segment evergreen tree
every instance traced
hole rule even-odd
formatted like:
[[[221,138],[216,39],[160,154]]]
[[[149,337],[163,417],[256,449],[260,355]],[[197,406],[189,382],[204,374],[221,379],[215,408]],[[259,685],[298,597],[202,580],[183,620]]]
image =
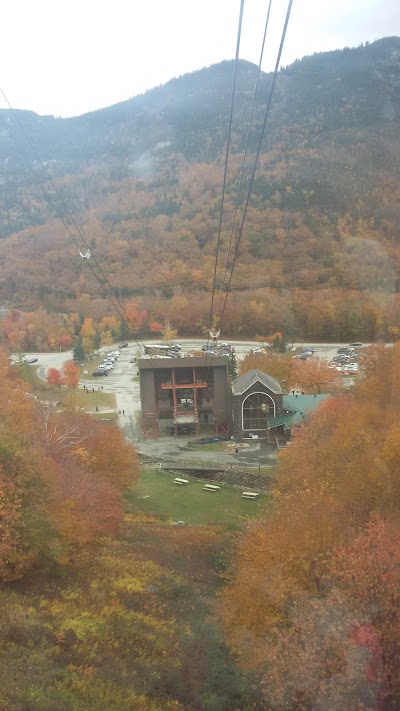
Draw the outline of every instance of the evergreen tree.
[[[125,320],[122,320],[121,322],[119,336],[122,340],[132,338],[132,330],[128,325]]]
[[[79,336],[76,342],[76,344],[73,353],[73,360],[76,362],[83,362],[85,357],[84,349],[83,348],[82,338],[83,337]]]
[[[272,345],[273,349],[283,353],[286,351],[286,346],[285,341],[282,335],[278,334],[280,335],[276,335],[272,343]]]
[[[228,367],[228,374],[231,378],[235,378],[238,376],[238,372],[236,354],[234,349],[233,348],[229,356]]]
[[[94,339],[94,348],[97,352],[99,350],[101,343],[101,334],[99,330],[96,330],[95,336]]]

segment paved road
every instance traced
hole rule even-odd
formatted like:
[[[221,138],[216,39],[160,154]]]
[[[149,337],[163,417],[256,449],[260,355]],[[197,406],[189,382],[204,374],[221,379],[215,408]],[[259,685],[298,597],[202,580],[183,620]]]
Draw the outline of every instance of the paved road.
[[[107,377],[91,379],[92,365],[88,362],[87,375],[81,382],[79,386],[96,387],[103,386],[105,392],[115,393],[117,410],[121,412],[119,423],[127,438],[133,441],[141,440],[141,431],[138,426],[140,410],[139,380],[137,374],[137,367],[129,362],[134,357],[141,357],[141,352],[136,343],[130,343],[128,348],[121,349],[121,355]],[[61,369],[64,363],[72,358],[72,351],[60,353],[43,353],[29,354],[38,358],[39,372],[40,377],[45,378],[48,368],[53,368]],[[336,353],[338,348],[345,344],[312,344],[298,343],[293,347],[311,346],[317,349],[316,355],[330,360]],[[252,348],[261,344],[250,341],[229,341],[235,349],[238,360],[242,359]],[[193,350],[200,350],[206,339],[178,339],[183,347],[182,352]],[[114,346],[102,348],[100,352],[104,354],[118,347]]]
[[[137,367],[129,362],[132,358],[141,354],[136,344],[125,349],[121,349],[121,356],[114,364],[113,368],[105,378],[91,378],[92,367],[90,360],[87,365],[87,376],[83,377],[80,383],[80,387],[96,388],[103,386],[105,392],[115,393],[117,411],[121,412],[119,422],[128,439],[135,440],[140,438],[140,432],[137,427],[137,423],[140,407],[139,380],[137,376]],[[51,368],[61,369],[66,361],[72,359],[72,351],[60,353],[36,353],[31,355],[38,358],[38,370],[39,376],[45,379],[47,370]],[[105,354],[112,349],[116,349],[115,345],[111,347],[101,348],[100,353]]]

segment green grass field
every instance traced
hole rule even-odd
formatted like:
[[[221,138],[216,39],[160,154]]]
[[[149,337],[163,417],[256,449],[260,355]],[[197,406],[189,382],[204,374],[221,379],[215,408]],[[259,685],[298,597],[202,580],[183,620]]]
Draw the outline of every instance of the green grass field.
[[[187,485],[181,486],[174,484],[175,474],[143,467],[137,486],[126,494],[127,507],[128,513],[136,513],[140,512],[159,517],[165,520],[182,520],[193,525],[212,524],[237,525],[247,517],[259,514],[270,505],[271,497],[262,493],[257,501],[241,499],[242,489],[222,484],[220,490],[214,493],[203,491],[203,485],[208,482],[179,475],[190,480]]]

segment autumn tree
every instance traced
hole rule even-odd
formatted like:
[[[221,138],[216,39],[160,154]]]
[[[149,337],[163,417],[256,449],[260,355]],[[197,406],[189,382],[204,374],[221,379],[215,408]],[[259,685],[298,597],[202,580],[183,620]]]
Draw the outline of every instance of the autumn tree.
[[[336,550],[332,563],[332,572],[335,579],[340,585],[346,598],[347,604],[361,616],[363,624],[371,626],[375,633],[375,643],[378,660],[383,668],[383,681],[381,693],[383,709],[396,708],[400,698],[400,624],[399,620],[400,598],[400,529],[397,523],[383,518],[377,514],[373,514],[369,522],[359,535],[347,545]]]
[[[321,388],[338,391],[342,388],[342,379],[339,373],[334,369],[329,367],[325,359],[313,356],[305,360],[293,359],[289,379],[289,388],[297,387],[302,389],[307,392],[316,393],[320,394]]]
[[[84,354],[86,355],[90,354],[94,351],[95,345],[96,329],[92,318],[86,317],[81,327],[80,334],[82,349]]]
[[[21,540],[21,534],[23,514],[21,508],[21,493],[15,485],[5,477],[1,466],[0,471],[0,579],[4,581],[18,577],[23,568],[20,552]]]
[[[64,363],[63,369],[64,381],[67,386],[71,388],[76,388],[79,383],[79,379],[80,375],[78,366],[71,360]]]
[[[148,322],[148,315],[146,309],[143,308],[141,304],[136,301],[134,302],[129,302],[125,308],[126,321],[121,322],[122,331],[120,332],[120,336],[126,338],[142,331]]]
[[[47,382],[51,385],[57,386],[60,390],[62,384],[64,383],[64,378],[62,374],[58,369],[54,368],[49,368],[47,372]]]
[[[369,689],[363,708],[377,699],[383,709],[394,709],[400,695],[399,658],[397,621],[399,580],[400,533],[396,522],[400,512],[400,487],[397,479],[400,462],[400,430],[398,423],[400,380],[400,349],[396,347],[373,357],[365,379],[355,389],[354,394],[343,394],[328,400],[294,434],[291,447],[282,453],[272,513],[249,523],[240,540],[231,583],[223,593],[223,614],[229,639],[240,653],[243,662],[268,669],[266,697],[272,708],[294,707],[307,709],[318,703],[334,708],[357,708],[358,688]],[[338,638],[326,620],[334,618],[339,598],[343,623]],[[314,622],[325,616],[324,633],[318,633]],[[346,660],[346,669],[351,675],[345,674],[340,660]],[[341,698],[339,689],[349,695]]]
[[[177,330],[172,327],[169,320],[167,319],[164,324],[164,325],[161,330],[162,334],[162,340],[170,344],[176,337],[177,335]]]
[[[308,711],[313,708],[353,711],[368,711],[379,708],[380,694],[382,683],[379,672],[380,653],[377,636],[371,628],[363,624],[363,619],[353,607],[348,605],[345,597],[336,589],[325,597],[304,597],[291,607],[289,624],[275,628],[264,641],[264,662],[266,670],[262,683],[267,709],[295,709],[299,711]],[[259,646],[255,641],[255,656]]]
[[[291,367],[291,360],[286,356],[278,354],[275,352],[271,353],[269,349],[266,353],[250,353],[242,360],[241,360],[239,368],[240,374],[243,374],[254,368],[258,369],[274,378],[285,388],[287,385],[289,379]]]

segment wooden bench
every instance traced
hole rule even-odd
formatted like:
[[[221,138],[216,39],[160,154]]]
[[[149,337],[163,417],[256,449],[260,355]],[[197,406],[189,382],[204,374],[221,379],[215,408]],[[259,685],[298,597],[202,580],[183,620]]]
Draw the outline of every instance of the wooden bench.
[[[179,485],[184,485],[188,484],[188,480],[177,477],[178,478],[175,478],[173,483]]]
[[[203,490],[207,491],[214,492],[218,491],[220,488],[220,486],[208,484],[206,484],[203,488]]]
[[[258,494],[259,493],[246,491],[242,493],[242,498],[251,499],[255,499],[260,495]]]

